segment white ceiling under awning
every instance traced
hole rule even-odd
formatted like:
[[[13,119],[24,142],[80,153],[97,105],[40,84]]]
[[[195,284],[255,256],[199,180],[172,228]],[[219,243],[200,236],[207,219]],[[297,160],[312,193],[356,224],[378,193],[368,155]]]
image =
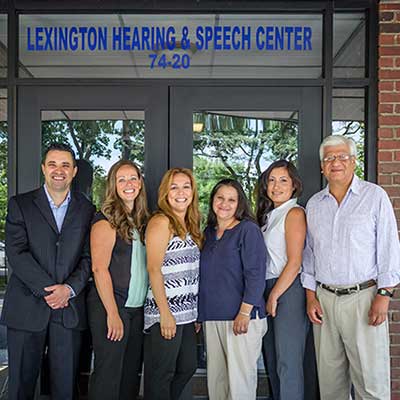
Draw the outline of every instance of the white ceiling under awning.
[[[144,111],[133,111],[129,110],[121,111],[114,110],[94,111],[73,110],[55,111],[45,110],[47,111],[42,111],[42,121],[61,120],[70,120],[74,121],[89,120],[145,120]]]

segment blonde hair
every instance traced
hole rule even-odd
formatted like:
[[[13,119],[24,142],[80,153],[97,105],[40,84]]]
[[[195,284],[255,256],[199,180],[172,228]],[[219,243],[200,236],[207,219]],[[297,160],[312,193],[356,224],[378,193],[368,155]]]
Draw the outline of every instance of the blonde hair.
[[[190,233],[191,237],[200,248],[202,241],[202,234],[200,228],[200,215],[198,203],[198,192],[196,183],[191,170],[184,168],[172,168],[165,173],[160,184],[158,192],[158,206],[159,210],[154,215],[160,214],[165,215],[169,220],[170,228],[174,234],[178,235],[183,241],[187,232]],[[185,174],[190,180],[193,193],[192,201],[187,210],[185,217],[186,229],[182,225],[174,213],[168,201],[168,196],[173,179],[176,174]]]
[[[144,242],[145,229],[149,216],[147,205],[147,199],[144,182],[139,168],[136,164],[129,160],[121,160],[112,165],[108,173],[105,199],[101,209],[108,221],[122,239],[128,242],[133,239],[133,230],[137,229],[140,235],[141,241]],[[128,210],[123,201],[119,196],[117,192],[116,177],[118,170],[123,166],[129,166],[135,168],[141,183],[141,188],[137,197],[136,197],[132,211]]]

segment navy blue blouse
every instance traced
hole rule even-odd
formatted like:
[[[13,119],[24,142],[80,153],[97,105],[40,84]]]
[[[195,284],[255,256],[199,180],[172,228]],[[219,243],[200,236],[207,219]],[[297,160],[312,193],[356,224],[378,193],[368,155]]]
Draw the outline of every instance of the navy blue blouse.
[[[260,228],[254,223],[245,219],[237,225],[225,231],[222,237],[218,241],[215,228],[207,227],[205,231],[205,242],[201,254],[200,263],[199,312],[198,321],[215,321],[234,320],[238,313],[242,302],[254,305],[251,315],[255,319],[257,311],[260,318],[265,317],[265,302],[263,296],[265,286],[266,264],[266,248]]]

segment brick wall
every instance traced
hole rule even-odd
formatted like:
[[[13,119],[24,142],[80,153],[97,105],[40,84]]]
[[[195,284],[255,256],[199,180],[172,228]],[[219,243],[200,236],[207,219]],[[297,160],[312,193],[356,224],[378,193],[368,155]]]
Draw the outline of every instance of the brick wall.
[[[378,182],[388,193],[394,206],[399,228],[400,228],[400,0],[381,0],[379,6],[380,17],[379,28],[379,73],[378,146]],[[400,289],[398,289],[395,299],[391,302],[390,321],[392,379],[392,400],[400,400]]]

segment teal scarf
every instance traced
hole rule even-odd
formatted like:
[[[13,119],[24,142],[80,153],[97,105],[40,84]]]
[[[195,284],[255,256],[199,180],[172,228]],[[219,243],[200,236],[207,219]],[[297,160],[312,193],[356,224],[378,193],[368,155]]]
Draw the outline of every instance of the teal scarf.
[[[148,289],[148,275],[146,267],[146,256],[145,247],[141,241],[138,231],[135,229],[133,233],[131,264],[131,276],[129,285],[128,296],[125,306],[128,307],[142,307],[146,297]]]

